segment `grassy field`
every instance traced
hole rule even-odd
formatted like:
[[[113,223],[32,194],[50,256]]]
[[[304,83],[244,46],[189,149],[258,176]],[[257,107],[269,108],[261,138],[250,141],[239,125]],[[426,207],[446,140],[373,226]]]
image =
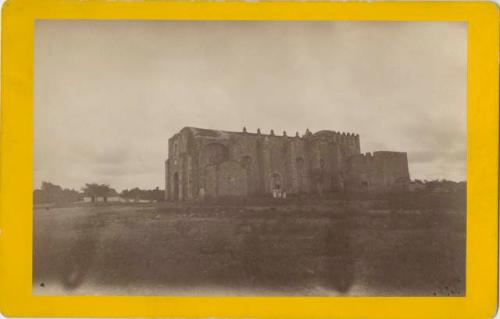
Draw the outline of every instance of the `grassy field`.
[[[434,199],[424,198],[377,200],[338,200],[319,198],[306,200],[230,202],[202,204],[195,203],[132,205],[81,206],[44,208],[36,208],[34,212],[34,255],[33,294],[112,295],[381,295],[389,296],[404,295],[455,296],[465,294],[465,204],[456,205],[434,195]]]

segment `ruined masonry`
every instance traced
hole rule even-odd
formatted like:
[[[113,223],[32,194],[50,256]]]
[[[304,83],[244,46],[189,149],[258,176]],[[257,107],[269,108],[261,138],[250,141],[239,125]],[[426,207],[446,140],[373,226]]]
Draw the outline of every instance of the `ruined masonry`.
[[[169,139],[168,150],[169,156],[165,163],[165,195],[167,200],[181,200],[202,199],[206,197],[241,196],[257,196],[269,194],[300,194],[351,191],[367,191],[382,192],[406,189],[410,180],[407,156],[405,152],[380,151],[372,153],[360,154],[360,135],[324,130],[312,134],[308,129],[303,136],[288,136],[285,131],[279,136],[271,130],[270,134],[254,133],[247,132],[245,128],[240,132],[233,132],[186,127]]]

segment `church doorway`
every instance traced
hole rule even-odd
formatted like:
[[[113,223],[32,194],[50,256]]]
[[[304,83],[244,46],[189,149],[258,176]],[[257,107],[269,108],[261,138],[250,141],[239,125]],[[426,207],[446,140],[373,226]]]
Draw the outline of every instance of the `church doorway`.
[[[282,189],[283,191],[282,182],[282,178],[280,174],[275,172],[276,173],[271,174],[270,183],[271,192],[272,192],[274,198],[281,198],[282,196]]]
[[[173,177],[173,198],[175,201],[179,200],[179,174],[176,172]]]

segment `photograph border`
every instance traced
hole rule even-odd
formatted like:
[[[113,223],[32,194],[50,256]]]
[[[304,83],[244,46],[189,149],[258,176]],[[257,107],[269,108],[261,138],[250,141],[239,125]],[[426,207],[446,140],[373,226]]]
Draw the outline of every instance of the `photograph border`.
[[[0,311],[4,316],[69,317],[173,317],[179,318],[222,317],[269,318],[324,318],[331,317],[354,318],[490,318],[495,314],[497,307],[498,204],[498,158],[499,12],[494,2],[231,2],[198,2],[75,0],[11,0],[4,4],[2,14],[2,56],[0,168]],[[466,297],[174,297],[116,296],[32,296],[33,205],[32,200],[33,168],[33,108],[34,32],[35,21],[42,19],[119,20],[250,20],[421,21],[460,21],[468,23],[467,102],[467,211],[466,256]]]

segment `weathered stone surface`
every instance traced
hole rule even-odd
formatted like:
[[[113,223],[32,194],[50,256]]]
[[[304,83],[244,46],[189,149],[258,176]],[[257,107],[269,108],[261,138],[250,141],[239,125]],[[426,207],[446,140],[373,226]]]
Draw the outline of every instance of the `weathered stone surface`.
[[[288,194],[343,191],[344,189],[355,190],[385,191],[404,186],[410,181],[406,153],[396,152],[376,152],[372,154],[360,154],[360,142],[359,135],[324,130],[313,134],[309,130],[302,136],[293,136],[256,133],[248,133],[245,128],[242,132],[232,132],[186,127],[169,139],[169,157],[165,163],[166,199],[171,200],[187,200],[207,197],[230,196],[249,196],[271,194],[278,189]]]

